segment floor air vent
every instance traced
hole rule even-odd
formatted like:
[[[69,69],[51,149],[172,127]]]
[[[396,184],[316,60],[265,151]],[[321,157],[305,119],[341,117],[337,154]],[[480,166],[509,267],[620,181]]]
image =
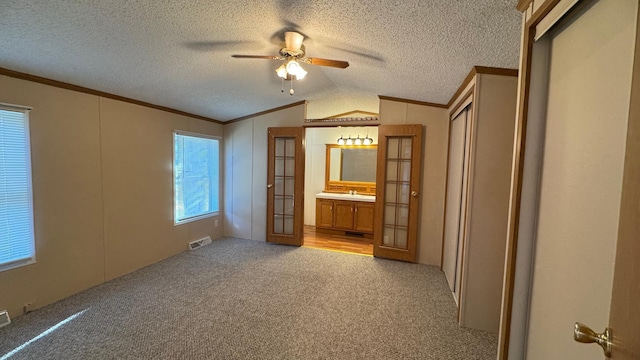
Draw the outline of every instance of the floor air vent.
[[[9,325],[11,322],[8,312],[5,309],[4,311],[0,311],[0,328],[4,326]]]
[[[201,239],[193,241],[189,243],[189,250],[195,250],[212,242],[211,238],[208,236]]]

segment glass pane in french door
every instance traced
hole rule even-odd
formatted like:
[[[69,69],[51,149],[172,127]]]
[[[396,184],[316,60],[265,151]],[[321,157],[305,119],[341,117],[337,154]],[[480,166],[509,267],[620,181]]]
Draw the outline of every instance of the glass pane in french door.
[[[274,212],[272,220],[273,222],[273,233],[291,235],[294,231],[294,191],[295,169],[295,138],[277,137],[275,140],[275,162],[274,195]]]
[[[413,142],[412,137],[404,137],[388,137],[387,144],[386,171],[384,199],[384,224],[382,245],[399,249],[408,249],[408,233],[409,221],[408,216],[409,210],[411,167],[411,158]]]

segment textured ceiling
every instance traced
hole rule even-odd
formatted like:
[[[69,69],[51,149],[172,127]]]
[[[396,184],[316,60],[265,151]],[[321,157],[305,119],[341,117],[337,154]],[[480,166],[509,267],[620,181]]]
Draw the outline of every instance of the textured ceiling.
[[[356,109],[377,112],[377,94],[437,103],[446,103],[474,65],[513,68],[518,66],[520,15],[515,8],[517,0],[371,0],[349,1],[321,0],[239,0],[235,1],[189,0],[37,0],[1,0],[0,5],[0,67],[49,78],[225,121],[302,100],[309,100],[308,118],[319,118]],[[349,61],[350,67],[342,69],[305,65],[309,73],[305,79],[294,83],[295,95],[281,92],[281,82],[274,71],[280,62],[271,60],[233,59],[230,54],[277,55],[281,35],[286,29],[299,31],[307,37],[304,42],[308,56]]]

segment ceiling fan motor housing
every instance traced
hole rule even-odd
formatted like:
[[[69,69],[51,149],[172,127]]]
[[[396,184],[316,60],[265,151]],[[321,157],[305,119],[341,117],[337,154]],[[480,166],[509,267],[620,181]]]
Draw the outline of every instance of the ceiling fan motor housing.
[[[304,45],[301,45],[299,49],[293,49],[287,48],[285,44],[282,44],[285,46],[280,49],[279,54],[284,57],[291,57],[300,58],[304,57],[305,53],[305,49]]]

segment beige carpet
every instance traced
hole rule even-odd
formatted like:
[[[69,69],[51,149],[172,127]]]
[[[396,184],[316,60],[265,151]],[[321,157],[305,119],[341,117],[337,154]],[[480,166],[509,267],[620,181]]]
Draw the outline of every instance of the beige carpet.
[[[15,319],[11,325],[0,329],[0,360],[15,359],[496,359],[497,335],[457,327],[456,308],[444,277],[439,268],[306,248],[297,248],[236,239],[222,239],[195,251],[183,253]]]

